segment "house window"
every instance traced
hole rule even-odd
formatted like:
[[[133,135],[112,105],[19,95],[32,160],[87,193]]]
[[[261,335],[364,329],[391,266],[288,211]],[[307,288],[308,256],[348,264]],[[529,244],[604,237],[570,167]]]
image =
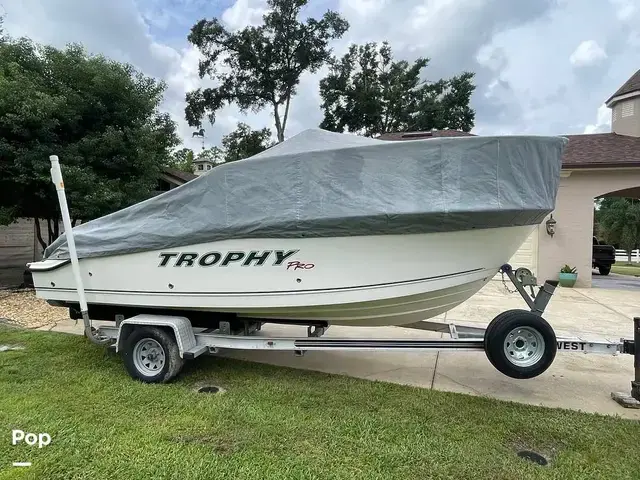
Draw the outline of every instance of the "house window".
[[[211,169],[211,165],[207,165],[207,170],[210,170]]]
[[[202,164],[198,164],[198,169],[199,171],[204,170],[204,166]]]
[[[621,113],[621,117],[626,117],[633,116],[634,114],[634,99],[622,103]]]

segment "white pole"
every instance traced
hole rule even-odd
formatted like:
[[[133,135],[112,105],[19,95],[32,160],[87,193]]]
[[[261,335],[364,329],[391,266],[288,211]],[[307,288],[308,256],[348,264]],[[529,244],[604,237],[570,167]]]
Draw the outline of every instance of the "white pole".
[[[79,265],[72,228],[70,216],[68,208],[59,160],[57,155],[50,155],[51,169],[51,177],[56,189],[62,217],[72,268],[82,314],[88,313],[88,309],[82,280],[80,272]]]
[[[52,180],[55,186],[57,194],[62,217],[73,274],[79,299],[80,307],[85,329],[85,333],[92,342],[102,345],[110,343],[110,339],[106,338],[102,339],[94,335],[90,318],[88,314],[88,306],[86,300],[76,249],[64,186],[59,160],[57,155],[50,155],[51,168],[50,171]]]

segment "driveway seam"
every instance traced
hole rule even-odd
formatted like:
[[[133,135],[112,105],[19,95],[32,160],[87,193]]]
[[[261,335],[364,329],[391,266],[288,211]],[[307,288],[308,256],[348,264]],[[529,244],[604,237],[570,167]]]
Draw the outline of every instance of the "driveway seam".
[[[430,389],[432,390],[434,389],[435,379],[437,372],[438,364],[441,351],[437,351],[434,366],[433,373],[431,381]],[[444,333],[441,333],[441,337],[439,338],[444,338]],[[446,312],[445,314],[445,321],[446,319]]]
[[[592,301],[601,306],[619,315],[620,315],[626,319],[630,318],[629,316],[619,311],[614,308],[602,303],[596,299],[587,295],[582,292],[578,290],[573,290],[577,293],[578,293],[587,299]]]

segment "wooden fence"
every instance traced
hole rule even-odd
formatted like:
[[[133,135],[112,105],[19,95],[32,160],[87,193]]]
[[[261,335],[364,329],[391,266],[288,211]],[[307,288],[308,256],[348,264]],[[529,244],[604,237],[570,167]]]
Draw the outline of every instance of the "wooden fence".
[[[43,252],[36,235],[34,218],[21,218],[15,223],[5,226],[0,226],[0,289],[18,287],[23,283],[27,263],[40,260]],[[47,239],[47,225],[46,220],[41,220],[40,223],[43,230],[43,234]],[[62,233],[64,229],[61,222],[59,232]]]

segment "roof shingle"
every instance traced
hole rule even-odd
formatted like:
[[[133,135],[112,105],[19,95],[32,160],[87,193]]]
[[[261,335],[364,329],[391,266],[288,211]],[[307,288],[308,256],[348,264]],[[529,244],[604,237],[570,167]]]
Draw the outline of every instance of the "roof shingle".
[[[563,168],[592,168],[615,167],[640,167],[640,137],[636,137],[611,133],[596,134],[565,135],[569,140],[563,156]]]
[[[615,97],[623,95],[634,92],[640,92],[640,69],[639,69],[605,102],[608,106],[609,102]]]
[[[172,176],[181,180],[185,183],[198,177],[197,175],[179,170],[171,167],[163,167],[162,170],[165,174]]]

